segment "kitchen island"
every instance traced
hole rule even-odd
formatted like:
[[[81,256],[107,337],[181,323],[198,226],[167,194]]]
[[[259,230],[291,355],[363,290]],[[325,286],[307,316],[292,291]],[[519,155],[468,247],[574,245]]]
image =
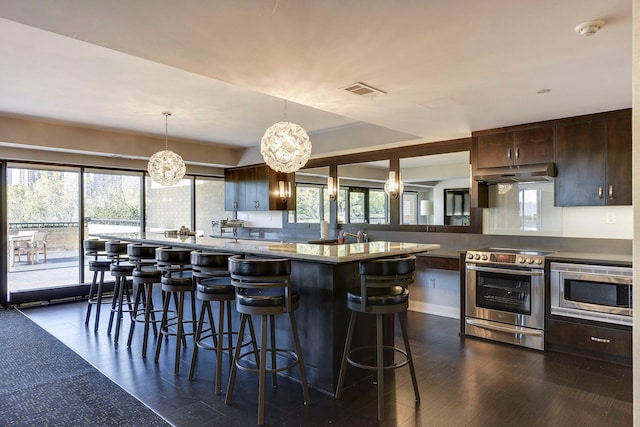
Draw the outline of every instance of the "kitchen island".
[[[123,233],[119,234],[96,234],[95,237],[125,241],[247,255],[248,256],[285,257],[291,259],[291,283],[300,291],[300,304],[296,314],[308,383],[315,389],[333,395],[337,382],[347,329],[349,316],[346,301],[346,290],[359,284],[358,264],[361,260],[432,251],[440,247],[436,244],[389,242],[375,242],[331,245],[245,240],[235,240],[219,238],[186,236],[169,237],[162,234]],[[364,342],[375,343],[375,331],[373,319],[365,319],[361,316],[358,321],[358,335],[354,337],[354,346]],[[288,322],[279,323],[277,318],[278,348],[293,348]],[[390,318],[385,324],[385,342],[391,344],[394,334],[394,321]],[[298,377],[297,368],[287,373],[294,378]]]

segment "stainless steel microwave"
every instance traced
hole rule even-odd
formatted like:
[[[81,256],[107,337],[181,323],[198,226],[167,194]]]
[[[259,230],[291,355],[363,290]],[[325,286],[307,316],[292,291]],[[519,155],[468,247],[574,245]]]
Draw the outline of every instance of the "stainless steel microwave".
[[[632,281],[633,273],[631,267],[620,267],[551,262],[550,270],[551,314],[590,320],[627,325],[632,325]]]

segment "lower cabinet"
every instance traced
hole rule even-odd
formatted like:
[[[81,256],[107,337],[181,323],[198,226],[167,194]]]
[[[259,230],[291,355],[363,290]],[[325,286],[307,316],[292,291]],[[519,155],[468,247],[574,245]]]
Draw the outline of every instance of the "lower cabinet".
[[[562,352],[632,366],[632,332],[631,327],[619,325],[607,325],[599,322],[579,321],[572,319],[549,317],[547,321],[546,339],[546,350]]]

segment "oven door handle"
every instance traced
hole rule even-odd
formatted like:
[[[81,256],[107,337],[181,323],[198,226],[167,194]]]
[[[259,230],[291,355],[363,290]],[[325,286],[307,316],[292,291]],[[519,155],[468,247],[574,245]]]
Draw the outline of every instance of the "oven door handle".
[[[540,270],[513,270],[504,268],[500,268],[486,267],[469,264],[466,265],[467,270],[477,271],[481,272],[504,273],[515,275],[528,276],[542,276],[544,271]]]
[[[495,331],[525,335],[539,336],[543,336],[542,331],[521,328],[516,326],[502,326],[494,324],[488,324],[484,322],[478,321],[468,318],[465,319],[467,324],[481,328],[495,330]]]

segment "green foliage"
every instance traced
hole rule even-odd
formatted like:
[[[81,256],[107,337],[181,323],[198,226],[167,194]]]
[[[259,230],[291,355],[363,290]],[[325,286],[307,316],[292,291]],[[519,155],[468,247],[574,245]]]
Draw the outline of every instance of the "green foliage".
[[[21,184],[8,186],[8,216],[9,222],[37,222],[70,221],[78,217],[77,174],[69,172],[47,171],[30,171],[35,178],[30,183],[32,188]]]
[[[77,221],[79,216],[78,183],[78,174],[74,172],[46,171],[22,169],[17,171],[23,176],[28,176],[27,182],[8,186],[8,216],[9,222],[66,222]],[[111,176],[103,175],[85,174],[85,216],[96,218],[133,220],[140,220],[138,178],[115,175]]]

